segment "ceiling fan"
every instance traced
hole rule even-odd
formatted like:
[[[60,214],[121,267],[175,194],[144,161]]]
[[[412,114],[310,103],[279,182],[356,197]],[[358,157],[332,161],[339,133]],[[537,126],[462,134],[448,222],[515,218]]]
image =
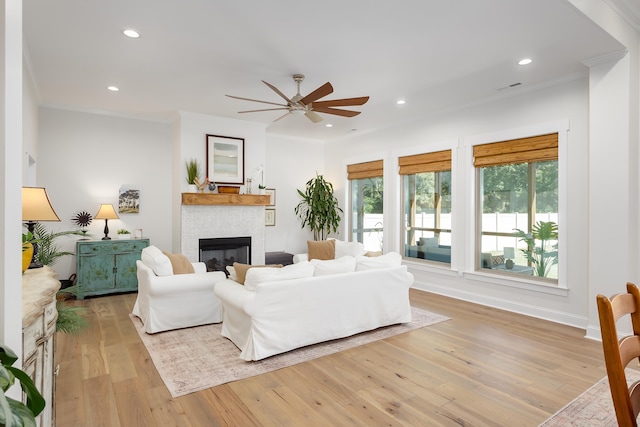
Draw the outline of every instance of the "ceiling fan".
[[[229,95],[227,97],[243,100],[257,102],[280,106],[277,108],[259,109],[253,110],[239,111],[239,113],[247,113],[267,111],[288,110],[288,112],[273,121],[277,121],[290,114],[303,114],[313,122],[316,123],[323,120],[319,113],[331,114],[346,117],[353,117],[361,113],[357,111],[341,109],[333,107],[355,106],[365,104],[369,98],[368,96],[353,98],[349,98],[321,101],[318,100],[332,93],[333,89],[332,85],[328,82],[319,87],[314,91],[303,97],[300,93],[300,84],[306,77],[302,74],[294,74],[293,78],[297,85],[297,92],[295,96],[289,98],[273,85],[263,80],[261,81],[265,84],[286,101],[286,104],[264,101]]]

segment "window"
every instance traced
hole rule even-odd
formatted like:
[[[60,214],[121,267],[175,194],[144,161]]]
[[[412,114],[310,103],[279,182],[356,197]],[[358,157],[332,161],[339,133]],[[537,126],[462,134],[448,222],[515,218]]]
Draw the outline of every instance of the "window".
[[[405,257],[451,264],[451,150],[435,152],[403,157],[399,158],[400,172],[403,177],[403,230],[406,230],[403,243]]]
[[[474,164],[477,173],[478,191],[478,214],[479,246],[477,260],[477,268],[490,269],[505,273],[526,275],[557,283],[558,275],[558,133],[474,146]]]
[[[348,165],[347,169],[350,186],[350,197],[351,205],[349,223],[351,231],[351,240],[363,243],[366,251],[381,251],[383,247],[383,231],[384,227],[383,204],[383,160]]]

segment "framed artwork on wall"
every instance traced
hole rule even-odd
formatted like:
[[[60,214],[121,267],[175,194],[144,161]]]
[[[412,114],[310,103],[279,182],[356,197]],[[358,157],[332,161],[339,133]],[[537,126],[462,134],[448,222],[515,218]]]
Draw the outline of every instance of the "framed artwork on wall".
[[[217,183],[244,185],[244,139],[240,138],[206,134],[206,173],[209,181]]]
[[[265,209],[265,225],[268,226],[275,226],[275,209]]]
[[[275,206],[276,204],[276,190],[273,188],[266,188],[265,190],[265,194],[270,196],[269,206]]]

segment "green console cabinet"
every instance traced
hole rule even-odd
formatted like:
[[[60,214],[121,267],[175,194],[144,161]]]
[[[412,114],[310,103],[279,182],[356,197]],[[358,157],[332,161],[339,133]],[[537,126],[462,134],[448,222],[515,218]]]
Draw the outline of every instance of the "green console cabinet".
[[[137,291],[136,260],[141,259],[141,251],[150,244],[148,239],[138,239],[134,240],[85,240],[77,242],[76,253],[77,281],[77,298],[82,300],[86,296],[102,295],[114,293]]]

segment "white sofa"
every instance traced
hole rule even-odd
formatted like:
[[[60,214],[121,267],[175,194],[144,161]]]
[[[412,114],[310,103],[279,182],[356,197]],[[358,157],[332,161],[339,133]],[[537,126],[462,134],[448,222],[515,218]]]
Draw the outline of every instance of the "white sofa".
[[[144,332],[151,334],[164,331],[213,323],[218,323],[222,321],[222,305],[214,293],[214,287],[216,283],[226,279],[226,275],[222,272],[207,272],[205,264],[200,262],[192,263],[195,273],[189,274],[173,274],[170,264],[166,265],[167,260],[157,261],[161,258],[156,252],[155,259],[150,259],[149,254],[146,250],[152,251],[153,247],[143,249],[142,260],[136,261],[138,284],[138,296],[133,309],[133,314],[142,320]]]
[[[345,273],[330,274],[333,268],[326,268],[329,263],[341,264],[340,269],[347,263],[344,259],[313,263],[305,261],[281,268],[260,268],[247,270],[245,286],[229,279],[216,284],[215,293],[222,303],[224,310],[222,335],[232,341],[241,351],[240,358],[246,360],[258,360],[301,347],[329,340],[345,337],[384,326],[412,321],[408,290],[413,282],[413,277],[401,263],[401,256],[393,253],[394,267],[384,266],[382,257],[378,260],[366,257],[351,257],[357,270]],[[262,280],[251,280],[258,276],[262,276]]]

